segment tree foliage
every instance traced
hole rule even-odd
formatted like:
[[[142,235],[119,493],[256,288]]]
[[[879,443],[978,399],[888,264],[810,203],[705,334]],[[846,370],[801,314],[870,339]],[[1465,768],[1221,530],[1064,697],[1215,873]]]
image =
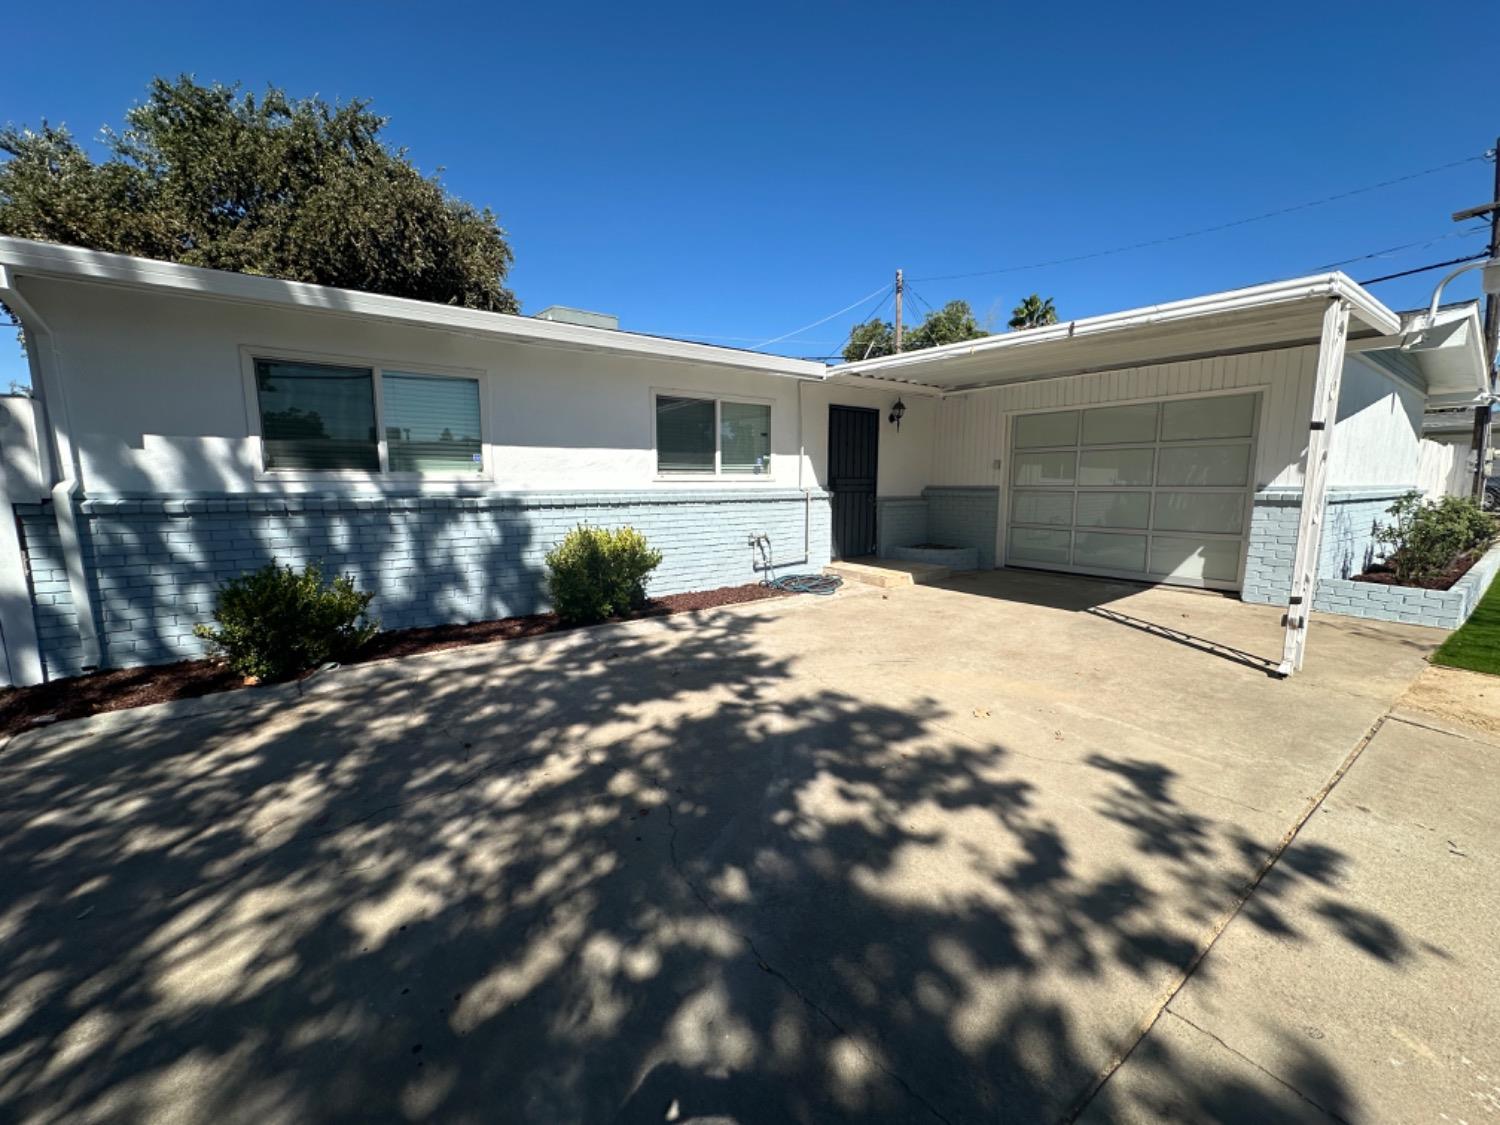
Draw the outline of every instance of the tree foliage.
[[[1014,330],[1022,330],[1055,324],[1058,319],[1053,299],[1049,297],[1045,299],[1034,293],[1023,299],[1014,309],[1007,325]]]
[[[902,352],[914,351],[986,336],[987,332],[980,327],[968,302],[956,299],[931,312],[919,325],[903,333]],[[849,340],[843,351],[844,359],[850,362],[894,354],[894,329],[890,323],[877,318],[857,325],[851,331]]]
[[[513,254],[493,214],[449,195],[437,178],[421,175],[403,149],[392,149],[379,138],[388,121],[361,99],[336,106],[316,98],[295,100],[273,87],[260,97],[218,84],[204,86],[185,75],[174,81],[154,79],[146,101],[128,111],[124,131],[103,133],[108,158],[95,162],[63,127],[0,128],[0,234],[69,244],[214,268],[369,291],[499,312],[518,312],[517,299],[503,283]]]

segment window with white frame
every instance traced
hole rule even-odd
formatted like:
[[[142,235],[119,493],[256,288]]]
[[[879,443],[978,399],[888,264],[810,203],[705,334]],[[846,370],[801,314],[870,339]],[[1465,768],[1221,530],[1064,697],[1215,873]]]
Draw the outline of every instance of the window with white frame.
[[[770,475],[771,413],[770,404],[686,395],[659,394],[655,395],[655,423],[658,472],[663,475],[743,476]]]
[[[254,364],[265,470],[272,471],[346,471],[408,475],[466,476],[484,472],[479,383],[476,378],[389,370],[374,367],[256,358]]]

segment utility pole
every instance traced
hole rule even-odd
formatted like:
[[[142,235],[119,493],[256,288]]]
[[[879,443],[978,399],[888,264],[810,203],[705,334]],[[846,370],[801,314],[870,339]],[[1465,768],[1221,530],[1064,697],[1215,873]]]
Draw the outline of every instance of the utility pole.
[[[902,350],[903,327],[902,313],[903,307],[904,279],[902,269],[898,268],[896,272],[895,283],[894,345],[894,351],[898,353]]]
[[[1489,260],[1500,259],[1500,138],[1496,138],[1495,148],[1491,154],[1495,164],[1492,202],[1454,213],[1453,221],[1464,221],[1488,214],[1490,221]],[[1500,351],[1500,294],[1487,293],[1483,322],[1483,337],[1487,390],[1494,391],[1494,368],[1497,355]],[[1476,462],[1473,484],[1473,497],[1483,502],[1486,480],[1485,463],[1487,459],[1490,433],[1491,406],[1487,403],[1475,408],[1473,438]]]

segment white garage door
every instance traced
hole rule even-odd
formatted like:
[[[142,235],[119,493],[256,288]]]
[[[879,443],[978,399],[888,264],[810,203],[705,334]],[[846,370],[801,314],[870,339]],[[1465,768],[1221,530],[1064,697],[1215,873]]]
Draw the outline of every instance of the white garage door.
[[[1013,565],[1220,588],[1239,588],[1251,499],[1258,394],[1237,394],[1015,416],[1013,424],[1006,558]]]

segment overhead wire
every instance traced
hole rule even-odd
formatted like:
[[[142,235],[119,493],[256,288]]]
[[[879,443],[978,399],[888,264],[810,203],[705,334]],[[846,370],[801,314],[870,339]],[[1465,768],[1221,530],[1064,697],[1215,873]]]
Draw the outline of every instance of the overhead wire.
[[[753,346],[757,348],[762,348],[774,343],[778,343],[835,319],[867,301],[871,298],[884,293],[889,289],[893,288],[893,284],[887,284],[869,293],[864,295],[842,308],[808,324],[778,336],[763,340]]]

